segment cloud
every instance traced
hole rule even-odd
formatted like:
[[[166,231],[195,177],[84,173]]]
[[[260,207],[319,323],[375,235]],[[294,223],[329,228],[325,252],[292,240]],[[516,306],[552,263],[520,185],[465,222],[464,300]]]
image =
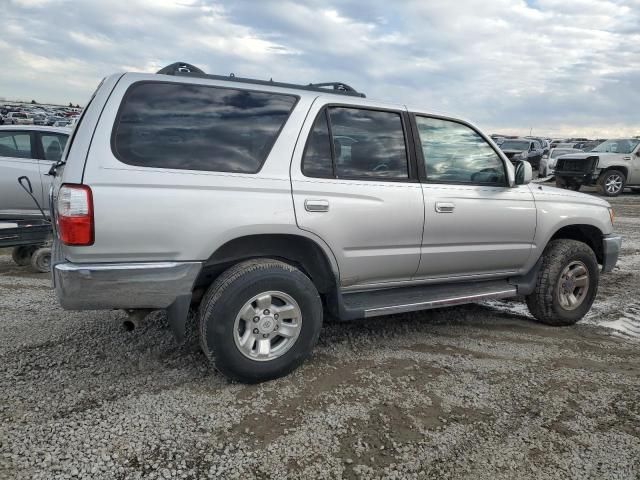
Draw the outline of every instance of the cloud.
[[[122,70],[153,71],[181,59],[211,72],[303,83],[336,80],[347,82],[371,97],[461,116],[490,129],[512,134],[532,130],[541,134],[602,132],[598,136],[640,133],[640,97],[636,94],[640,79],[640,3],[636,0],[459,0],[455,2],[410,0],[406,2],[338,0],[282,0],[213,2],[206,0],[113,0],[109,2],[80,2],[65,0],[12,0],[4,9],[3,37],[0,46],[0,62],[11,67],[0,71],[1,96],[83,103],[103,76]]]

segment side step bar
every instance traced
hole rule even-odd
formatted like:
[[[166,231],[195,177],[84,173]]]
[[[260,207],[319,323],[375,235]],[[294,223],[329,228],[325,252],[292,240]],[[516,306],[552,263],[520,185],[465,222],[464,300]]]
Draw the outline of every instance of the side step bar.
[[[365,318],[458,305],[489,299],[497,299],[511,297],[517,295],[517,287],[505,280],[495,281],[457,283],[442,285],[433,285],[406,287],[355,293],[341,294],[339,318],[346,320]]]

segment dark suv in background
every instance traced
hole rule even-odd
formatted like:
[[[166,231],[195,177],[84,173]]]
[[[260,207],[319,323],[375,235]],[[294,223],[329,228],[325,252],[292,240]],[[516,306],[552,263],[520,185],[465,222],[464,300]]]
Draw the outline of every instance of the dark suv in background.
[[[501,149],[507,157],[513,162],[524,160],[528,161],[534,169],[538,169],[543,155],[543,148],[538,140],[523,138],[518,138],[514,139],[506,139],[500,146]]]

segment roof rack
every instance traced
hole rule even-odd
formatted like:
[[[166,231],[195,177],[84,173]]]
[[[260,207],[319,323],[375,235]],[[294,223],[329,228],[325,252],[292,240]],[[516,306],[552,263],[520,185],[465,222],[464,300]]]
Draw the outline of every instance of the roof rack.
[[[184,62],[176,62],[159,70],[157,74],[180,76],[186,76],[219,80],[230,81],[260,85],[264,85],[295,89],[360,97],[364,98],[365,94],[357,91],[349,85],[342,82],[312,83],[305,85],[276,82],[272,80],[262,80],[237,77],[232,73],[228,76],[216,75],[207,74],[200,69],[194,66]]]

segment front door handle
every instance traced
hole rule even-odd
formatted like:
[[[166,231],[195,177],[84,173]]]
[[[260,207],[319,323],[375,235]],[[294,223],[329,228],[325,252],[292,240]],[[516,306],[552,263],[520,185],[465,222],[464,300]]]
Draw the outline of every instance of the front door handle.
[[[435,205],[435,211],[438,213],[453,213],[455,209],[455,204],[450,202],[436,202]]]
[[[329,202],[326,200],[315,200],[307,199],[304,203],[306,211],[311,212],[325,212],[329,211]]]

